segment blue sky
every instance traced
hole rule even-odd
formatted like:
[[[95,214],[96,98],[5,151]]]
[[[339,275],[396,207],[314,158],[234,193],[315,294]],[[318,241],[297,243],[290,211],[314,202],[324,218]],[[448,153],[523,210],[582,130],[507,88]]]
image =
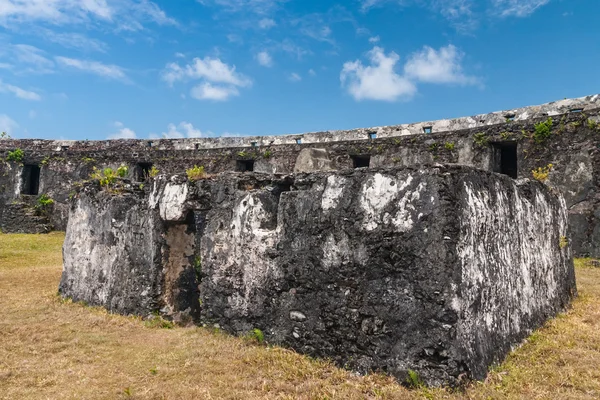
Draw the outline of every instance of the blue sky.
[[[81,139],[218,136],[223,135],[267,135],[397,124],[471,115],[600,92],[600,30],[598,26],[599,0],[154,0],[0,0],[0,129],[18,138]]]

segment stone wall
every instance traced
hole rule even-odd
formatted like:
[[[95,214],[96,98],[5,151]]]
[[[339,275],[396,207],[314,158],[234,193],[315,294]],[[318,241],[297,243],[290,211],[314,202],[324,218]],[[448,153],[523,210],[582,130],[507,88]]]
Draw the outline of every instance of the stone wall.
[[[83,186],[72,200],[64,250],[64,269],[60,287],[61,295],[106,307],[114,312],[145,315],[157,311],[168,318],[217,326],[236,335],[260,328],[270,343],[280,344],[317,357],[326,357],[357,371],[382,370],[404,380],[409,369],[417,371],[430,385],[456,384],[462,375],[481,380],[491,364],[501,360],[510,349],[546,320],[566,308],[576,290],[564,199],[539,182],[521,181],[467,167],[438,165],[426,168],[360,169],[276,177],[262,174],[223,174],[192,183],[182,176],[162,176],[142,188],[124,182],[107,192],[92,182]]]
[[[600,130],[597,123],[600,119],[600,96],[590,96],[586,98],[565,100],[544,105],[457,119],[387,127],[300,135],[244,138],[89,141],[0,140],[0,222],[5,205],[19,199],[23,178],[23,165],[38,165],[41,169],[39,190],[56,200],[51,222],[55,229],[64,230],[67,222],[68,198],[74,192],[73,185],[89,178],[92,168],[116,168],[122,164],[129,166],[131,180],[139,180],[142,166],[152,164],[164,174],[180,173],[195,165],[202,165],[209,174],[245,169],[250,161],[255,172],[280,174],[349,169],[365,161],[372,167],[413,166],[437,162],[463,164],[495,172],[503,172],[503,153],[515,158],[515,177],[523,178],[532,177],[532,170],[552,164],[553,168],[546,183],[559,189],[564,194],[570,214],[571,234],[569,239],[577,256],[600,257],[600,160],[598,154],[600,146]],[[536,135],[536,125],[547,121],[552,118],[551,134],[540,141]],[[5,162],[8,152],[18,148],[25,150],[21,162]],[[421,133],[426,126],[433,126],[431,134]],[[371,140],[369,134],[377,136]]]

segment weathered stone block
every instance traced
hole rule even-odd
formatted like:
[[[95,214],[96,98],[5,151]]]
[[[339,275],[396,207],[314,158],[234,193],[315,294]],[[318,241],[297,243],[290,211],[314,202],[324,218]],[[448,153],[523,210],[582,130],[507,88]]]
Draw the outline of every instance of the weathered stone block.
[[[318,357],[327,357],[356,371],[383,370],[403,380],[410,369],[417,371],[429,385],[454,384],[463,376],[479,379],[485,377],[488,367],[501,359],[531,331],[568,306],[576,290],[568,233],[567,212],[564,199],[539,182],[521,181],[467,167],[437,165],[433,167],[366,170],[305,174],[277,179],[259,174],[227,174],[192,184],[179,177],[156,179],[149,193],[133,192],[114,196],[87,185],[73,201],[65,246],[65,266],[60,288],[63,295],[105,306],[115,312],[145,314],[159,309],[164,315],[187,316],[202,324],[216,324],[234,335],[261,328],[267,340]]]

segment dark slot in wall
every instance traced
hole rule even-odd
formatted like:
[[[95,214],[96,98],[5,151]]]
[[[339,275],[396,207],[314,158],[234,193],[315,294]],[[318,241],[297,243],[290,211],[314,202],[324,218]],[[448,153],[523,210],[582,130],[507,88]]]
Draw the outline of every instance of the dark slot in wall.
[[[517,143],[515,142],[493,143],[494,153],[494,171],[508,176],[514,179],[518,178],[518,166]]]
[[[236,170],[239,172],[250,172],[254,171],[254,167],[255,161],[253,160],[238,160],[236,164]]]
[[[37,165],[25,165],[23,169],[22,175],[22,179],[21,194],[28,195],[39,195],[40,177],[40,167]]]
[[[140,182],[144,182],[145,181],[149,178],[150,172],[154,164],[150,163],[138,163],[136,166],[135,173],[135,177],[136,181]]]
[[[356,168],[366,168],[370,167],[370,155],[358,155],[354,156],[351,156],[353,163],[353,167]]]

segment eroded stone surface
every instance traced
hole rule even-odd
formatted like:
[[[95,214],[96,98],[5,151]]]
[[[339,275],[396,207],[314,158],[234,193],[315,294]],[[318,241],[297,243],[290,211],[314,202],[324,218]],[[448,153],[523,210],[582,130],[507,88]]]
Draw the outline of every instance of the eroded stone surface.
[[[437,165],[427,168],[363,169],[275,178],[259,174],[225,174],[192,184],[179,177],[158,177],[145,193],[135,189],[114,197],[88,184],[73,200],[65,248],[65,264],[60,293],[123,313],[145,314],[159,310],[168,316],[189,317],[201,324],[215,324],[233,334],[243,334],[255,328],[262,330],[270,343],[281,344],[313,356],[330,358],[359,372],[381,369],[403,380],[409,368],[417,371],[430,384],[456,383],[461,375],[483,379],[490,364],[500,360],[532,330],[566,307],[576,291],[570,246],[565,241],[568,229],[565,201],[539,182],[520,181],[467,167]]]

